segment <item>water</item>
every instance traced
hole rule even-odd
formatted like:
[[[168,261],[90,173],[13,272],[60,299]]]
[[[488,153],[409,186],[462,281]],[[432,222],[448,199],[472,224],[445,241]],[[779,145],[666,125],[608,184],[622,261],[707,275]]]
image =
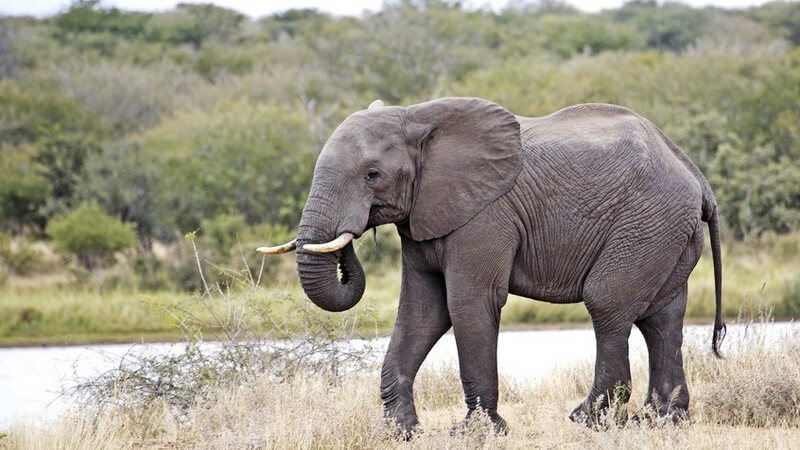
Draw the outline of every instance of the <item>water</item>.
[[[145,351],[162,353],[179,351],[183,346],[176,344],[117,344],[111,345],[9,348],[0,350],[0,428],[21,420],[40,421],[55,418],[68,404],[66,399],[58,397],[62,386],[69,386],[75,376],[86,377],[102,373],[115,367],[128,351]],[[498,362],[501,377],[533,382],[541,379],[554,369],[573,366],[577,363],[593,362],[595,351],[594,335],[590,328],[551,330],[505,331],[499,333]],[[458,366],[454,336],[449,332],[436,345],[422,367]],[[685,345],[698,346],[710,353],[711,325],[685,327]],[[789,331],[800,331],[800,324],[789,322],[753,327],[763,333],[767,346],[777,341]],[[646,358],[645,344],[641,334],[634,328],[630,338],[631,360],[632,364]],[[729,325],[727,338],[722,350],[730,352],[746,333],[745,327],[740,325]],[[389,340],[383,337],[376,343],[384,348]]]

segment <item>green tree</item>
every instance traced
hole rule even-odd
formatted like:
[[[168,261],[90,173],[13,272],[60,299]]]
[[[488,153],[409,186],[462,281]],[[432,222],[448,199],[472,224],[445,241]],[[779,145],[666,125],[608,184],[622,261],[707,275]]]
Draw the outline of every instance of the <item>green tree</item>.
[[[132,12],[126,12],[116,8],[105,9],[99,8],[99,0],[78,0],[65,12],[57,16],[54,21],[55,25],[64,33],[97,33],[106,32],[127,37],[135,37],[141,35],[151,15],[146,13]],[[66,35],[61,38],[66,41]]]
[[[614,16],[620,21],[631,23],[647,36],[646,41],[648,47],[664,50],[679,51],[694,43],[702,33],[706,18],[703,12],[680,3],[670,2],[660,5],[654,0],[635,0],[626,4],[620,9],[614,12]]]
[[[96,202],[82,204],[65,215],[57,217],[51,220],[47,227],[47,233],[53,240],[60,251],[75,256],[80,264],[84,266],[87,270],[91,270],[109,262],[116,252],[135,246],[137,242],[133,224],[124,222],[105,213]]]
[[[105,210],[127,222],[135,223],[138,236],[143,246],[149,250],[154,240],[174,241],[177,237],[176,225],[167,203],[169,186],[163,182],[164,171],[152,156],[144,153],[136,141],[121,141],[105,145],[102,153],[88,161],[86,181],[80,187],[79,198],[95,199]]]
[[[46,223],[46,217],[44,213],[45,205],[50,197],[51,187],[49,183],[40,176],[29,174],[12,174],[14,175],[0,177],[0,227],[16,234],[23,232],[25,228],[31,227],[36,231],[42,231]]]
[[[88,158],[99,153],[99,147],[93,140],[82,136],[64,134],[57,128],[53,128],[39,144],[37,151],[32,160],[38,164],[41,177],[49,181],[51,187],[48,209],[54,213],[61,213],[72,205],[77,186],[85,179],[86,172],[85,167]]]
[[[253,104],[243,100],[211,111],[195,111],[183,114],[144,135],[140,141],[144,154],[163,168],[161,195],[165,197],[168,213],[180,231],[195,230],[200,226],[203,219],[230,212],[241,213],[249,224],[266,222],[281,223],[294,227],[297,223],[309,187],[316,154],[319,150],[310,136],[306,119],[302,113],[293,108],[269,104]]]

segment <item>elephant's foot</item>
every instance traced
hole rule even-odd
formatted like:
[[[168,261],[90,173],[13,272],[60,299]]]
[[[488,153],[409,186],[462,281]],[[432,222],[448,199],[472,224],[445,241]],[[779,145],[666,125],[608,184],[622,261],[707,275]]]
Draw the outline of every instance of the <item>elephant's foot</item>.
[[[646,402],[644,412],[640,415],[644,417],[635,417],[634,419],[640,422],[644,422],[646,420],[654,421],[660,423],[671,423],[675,425],[690,422],[691,418],[687,406],[681,405],[675,405],[661,404],[657,405],[650,402]]]
[[[622,402],[620,398],[610,404],[601,396],[595,399],[589,398],[580,404],[570,413],[569,417],[574,423],[583,424],[594,429],[605,429],[613,427],[622,427],[628,422],[627,398]]]
[[[593,407],[588,400],[586,400],[575,407],[569,415],[570,420],[576,423],[584,424],[590,427],[597,421],[598,415],[596,412],[596,408]]]
[[[450,435],[454,436],[465,432],[475,425],[480,426],[486,424],[490,425],[491,431],[498,435],[508,435],[508,427],[506,421],[495,411],[489,412],[482,410],[480,414],[475,410],[469,410],[466,416],[462,422],[451,429]],[[488,424],[487,423],[486,419],[488,419]]]
[[[399,408],[397,409],[384,411],[384,417],[396,438],[402,440],[410,440],[413,436],[415,434],[419,432],[419,422],[416,414],[413,410],[413,408]]]

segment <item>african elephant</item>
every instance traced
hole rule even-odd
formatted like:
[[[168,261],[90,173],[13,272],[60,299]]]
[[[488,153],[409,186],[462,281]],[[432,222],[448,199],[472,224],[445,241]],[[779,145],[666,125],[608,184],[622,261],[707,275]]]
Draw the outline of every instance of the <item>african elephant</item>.
[[[479,98],[444,98],[404,107],[374,102],[368,109],[354,113],[336,128],[320,153],[295,241],[276,247],[261,247],[263,254],[296,250],[297,269],[304,292],[317,306],[330,311],[346,311],[360,301],[366,279],[351,242],[371,227],[394,222],[402,242],[402,281],[397,318],[382,368],[380,391],[386,417],[395,420],[401,431],[412,430],[418,423],[412,391],[415,376],[423,360],[440,337],[452,327],[455,337],[468,418],[480,405],[501,432],[506,426],[498,411],[497,339],[501,312],[509,293],[552,303],[584,303],[591,317],[596,338],[596,360],[593,386],[585,401],[571,413],[572,420],[593,415],[594,406],[605,407],[614,388],[630,386],[628,339],[634,323],[642,331],[649,353],[649,398],[660,414],[686,414],[689,400],[681,353],[683,321],[687,302],[687,279],[700,257],[704,241],[701,221],[708,222],[714,263],[716,310],[712,347],[716,355],[725,330],[721,315],[721,261],[717,203],[708,182],[683,152],[654,124],[626,108],[605,104],[580,104],[543,117],[518,117],[499,105]]]

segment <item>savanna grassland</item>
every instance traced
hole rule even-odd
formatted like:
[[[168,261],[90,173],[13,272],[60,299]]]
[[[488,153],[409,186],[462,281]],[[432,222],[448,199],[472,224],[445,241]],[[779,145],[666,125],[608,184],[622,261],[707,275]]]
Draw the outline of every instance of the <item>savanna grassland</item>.
[[[209,285],[235,291],[242,278],[258,277],[265,296],[288,296],[302,300],[289,256],[261,261],[252,248],[292,239],[307,194],[315,158],[334,126],[378,97],[388,104],[408,104],[446,95],[480,96],[500,103],[519,115],[543,115],[579,102],[609,102],[627,106],[653,121],[685,150],[714,187],[723,221],[725,315],[735,317],[741,299],[759,294],[770,302],[778,319],[800,315],[800,235],[800,5],[778,2],[748,9],[692,8],[681,4],[635,1],[597,14],[586,14],[558,1],[516,2],[501,11],[468,8],[456,2],[429,0],[388,2],[381,11],[356,17],[334,17],[312,10],[294,10],[254,19],[214,5],[184,4],[160,13],[121,11],[90,0],[74,3],[49,18],[2,17],[0,26],[0,345],[179,339],[172,309],[203,290],[194,248]],[[399,282],[399,247],[391,225],[379,228],[377,247],[364,237],[357,250],[368,271],[368,291],[358,308],[372,318],[356,326],[365,333],[387,333],[393,321]],[[582,305],[557,306],[512,299],[503,312],[504,327],[587,322]],[[711,318],[712,269],[704,256],[691,280],[688,319],[700,321]]]
[[[0,447],[26,449],[57,448],[483,448],[794,448],[800,435],[800,351],[797,332],[787,332],[775,343],[767,339],[763,328],[755,327],[727,342],[727,359],[712,358],[705,339],[684,347],[685,363],[692,400],[690,404],[691,421],[677,424],[655,418],[641,404],[645,395],[647,368],[645,362],[633,366],[633,400],[627,405],[615,404],[594,429],[570,422],[567,415],[591,387],[593,368],[587,363],[556,370],[541,382],[532,385],[501,378],[499,409],[510,425],[510,434],[499,436],[489,432],[490,424],[485,416],[457,429],[465,411],[459,377],[454,369],[426,368],[415,382],[416,405],[424,429],[409,441],[397,440],[381,417],[377,370],[366,368],[345,374],[298,369],[290,378],[277,377],[268,371],[234,384],[217,383],[195,402],[176,410],[175,398],[187,388],[172,387],[162,390],[162,396],[147,396],[148,384],[118,377],[116,388],[106,394],[104,407],[83,408],[43,427],[35,424],[16,424],[0,440]],[[619,421],[621,411],[638,420]]]
[[[692,422],[675,425],[654,419],[640,406],[646,394],[646,363],[634,366],[633,401],[627,406],[617,405],[595,430],[568,421],[567,414],[591,388],[592,368],[588,363],[558,370],[540,384],[519,383],[502,377],[500,411],[511,425],[508,436],[495,436],[480,419],[450,435],[466,411],[456,371],[426,368],[414,386],[423,432],[407,442],[395,438],[380,417],[378,357],[368,348],[342,348],[349,339],[387,335],[394,320],[400,281],[400,246],[392,225],[377,228],[377,246],[368,232],[356,245],[367,274],[367,290],[360,304],[344,314],[327,314],[310,304],[298,286],[292,255],[262,259],[252,249],[292,239],[307,195],[316,156],[337,124],[378,97],[388,104],[409,104],[443,96],[477,96],[492,100],[521,115],[543,115],[580,102],[608,102],[629,107],[657,124],[687,153],[713,186],[722,220],[724,313],[728,321],[756,310],[780,320],[800,317],[800,2],[773,2],[747,9],[694,8],[678,3],[637,0],[601,13],[585,14],[557,0],[515,1],[503,10],[476,9],[444,0],[389,0],[379,12],[340,18],[304,8],[257,19],[211,4],[183,4],[159,13],[123,11],[87,0],[74,3],[50,17],[0,17],[0,345],[158,340],[181,340],[186,351],[167,355],[128,355],[115,369],[72,387],[74,411],[47,423],[14,423],[0,430],[0,448],[610,448],[795,448],[800,437],[800,336],[790,332],[773,343],[757,331],[730,337],[723,346],[726,359],[713,359],[706,339],[684,345]],[[584,305],[552,305],[512,297],[502,311],[503,328],[588,324]],[[713,317],[713,271],[707,249],[690,279],[687,321],[706,322]],[[617,411],[628,410],[629,422],[619,424]]]

